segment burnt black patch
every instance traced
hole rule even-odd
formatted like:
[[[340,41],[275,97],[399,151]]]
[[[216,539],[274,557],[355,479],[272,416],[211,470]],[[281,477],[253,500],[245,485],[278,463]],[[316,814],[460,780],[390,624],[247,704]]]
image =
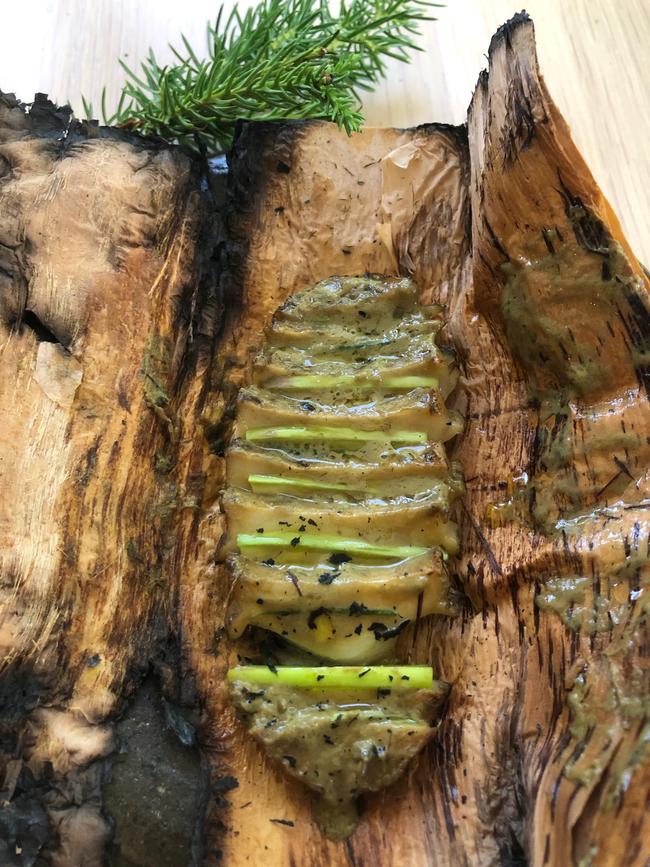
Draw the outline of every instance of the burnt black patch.
[[[348,555],[344,553],[332,553],[328,559],[328,562],[335,566],[350,562],[352,558]]]
[[[318,578],[318,583],[322,585],[331,585],[334,581],[340,574],[339,572],[334,571],[322,573]]]
[[[376,640],[388,640],[397,637],[406,627],[410,621],[408,620],[404,620],[392,627],[389,627],[382,623],[378,622],[374,622],[368,627],[369,631],[373,632]]]
[[[17,324],[20,331],[26,328],[32,331],[39,342],[45,342],[57,344],[61,346],[65,351],[67,347],[63,340],[58,337],[52,329],[44,322],[40,318],[33,310],[26,309],[23,312]]]
[[[329,609],[322,606],[310,612],[309,616],[307,621],[309,629],[316,629],[316,622],[317,618],[325,614],[329,614]]]

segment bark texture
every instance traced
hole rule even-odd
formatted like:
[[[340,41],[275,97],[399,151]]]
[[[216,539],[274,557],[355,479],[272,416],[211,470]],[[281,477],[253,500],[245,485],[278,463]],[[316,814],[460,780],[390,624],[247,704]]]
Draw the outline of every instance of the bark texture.
[[[534,864],[644,864],[649,852],[644,802],[648,793],[647,734],[647,665],[648,497],[648,283],[545,88],[537,68],[532,24],[519,17],[496,34],[490,47],[490,74],[481,76],[469,111],[473,258],[473,285],[453,299],[449,332],[465,356],[466,432],[458,446],[468,486],[461,576],[477,613],[471,622],[458,682],[477,687],[455,692],[456,704],[447,720],[452,744],[462,757],[456,768],[459,804],[449,792],[454,823],[449,842],[463,848],[450,862],[474,863],[473,849],[486,864],[522,857]]]
[[[0,546],[4,780],[0,851],[7,864],[99,865],[110,828],[100,809],[101,761],[113,748],[110,725],[142,668],[157,659],[169,695],[201,709],[200,736],[207,774],[202,863],[304,865],[643,865],[650,854],[644,806],[648,791],[647,732],[648,453],[650,449],[648,283],[546,91],[537,68],[532,23],[519,15],[496,34],[464,128],[431,125],[412,130],[368,130],[351,138],[326,123],[245,124],[232,151],[217,286],[213,284],[216,219],[195,167],[177,148],[72,124],[66,114],[40,99],[28,114],[9,97],[0,97],[0,380],[5,418],[0,446],[3,480]],[[413,662],[429,663],[454,686],[439,736],[407,780],[368,800],[361,827],[345,845],[326,841],[312,822],[304,790],[278,775],[234,718],[223,675],[236,658],[222,631],[229,578],[214,556],[224,524],[219,498],[237,388],[249,381],[252,362],[274,310],[291,293],[330,274],[405,273],[417,280],[423,299],[448,305],[447,336],[463,364],[456,402],[468,421],[454,452],[464,463],[468,492],[461,514],[463,553],[456,574],[468,600],[460,619],[424,624],[402,638]],[[28,840],[33,855],[16,854],[16,841]]]
[[[81,125],[39,96],[28,113],[11,96],[0,94],[0,387],[3,410],[0,538],[2,689],[3,815],[0,821],[0,864],[100,865],[111,828],[101,809],[101,761],[116,747],[108,720],[119,712],[140,672],[165,651],[173,631],[185,537],[196,519],[202,481],[193,464],[198,416],[211,359],[214,293],[208,284],[209,204],[201,198],[199,174],[186,155],[163,144]]]

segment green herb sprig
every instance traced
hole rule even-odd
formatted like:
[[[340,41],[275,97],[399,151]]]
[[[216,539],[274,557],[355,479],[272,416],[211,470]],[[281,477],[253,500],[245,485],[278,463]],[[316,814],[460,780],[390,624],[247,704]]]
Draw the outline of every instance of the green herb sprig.
[[[341,0],[334,14],[327,0],[264,0],[243,14],[236,8],[226,17],[222,6],[214,25],[208,25],[208,57],[201,60],[183,35],[184,51],[171,47],[177,63],[161,67],[151,49],[138,74],[120,60],[127,77],[116,111],[107,111],[105,93],[101,94],[103,122],[157,135],[209,154],[224,152],[230,147],[237,119],[269,120],[285,118],[311,118],[332,120],[349,132],[359,129],[363,120],[360,110],[359,90],[372,90],[385,72],[387,58],[408,62],[409,51],[419,49],[415,42],[422,21],[433,20],[426,12],[439,4],[423,0]],[[93,105],[83,100],[86,116],[93,117]]]

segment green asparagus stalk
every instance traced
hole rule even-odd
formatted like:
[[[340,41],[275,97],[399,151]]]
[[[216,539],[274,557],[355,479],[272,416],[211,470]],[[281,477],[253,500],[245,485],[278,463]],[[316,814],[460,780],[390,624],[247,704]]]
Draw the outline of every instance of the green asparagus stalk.
[[[361,491],[343,483],[332,483],[306,479],[257,474],[252,474],[247,478],[251,488],[255,493],[263,493],[270,488],[285,488],[300,490],[321,491],[337,491],[351,493],[360,493]],[[369,489],[365,488],[364,492],[369,492]]]
[[[241,681],[257,685],[281,684],[301,688],[333,688],[350,689],[354,688],[383,689],[430,689],[433,685],[433,669],[428,666],[346,666],[320,667],[293,667],[285,666],[274,668],[262,665],[236,666],[228,671],[227,677],[230,682]]]
[[[404,445],[421,445],[426,443],[427,439],[426,432],[398,430],[391,433],[374,430],[367,431],[348,428],[317,426],[310,427],[300,426],[290,427],[252,428],[246,432],[246,439],[253,442],[264,441],[297,441],[302,442],[313,441],[346,442],[354,443],[375,442],[397,443]]]
[[[357,375],[340,375],[314,374],[312,375],[299,375],[284,377],[279,377],[266,383],[265,387],[271,390],[320,390],[349,387],[364,388],[370,390],[374,388],[407,391],[418,388],[434,388],[438,386],[438,381],[435,377],[427,376],[390,376],[361,374]]]
[[[240,549],[276,547],[289,547],[306,549],[318,551],[337,552],[364,557],[391,558],[400,560],[424,554],[430,549],[426,547],[414,546],[384,546],[371,543],[358,539],[349,539],[313,534],[275,533],[271,535],[259,534],[237,534],[237,544]]]

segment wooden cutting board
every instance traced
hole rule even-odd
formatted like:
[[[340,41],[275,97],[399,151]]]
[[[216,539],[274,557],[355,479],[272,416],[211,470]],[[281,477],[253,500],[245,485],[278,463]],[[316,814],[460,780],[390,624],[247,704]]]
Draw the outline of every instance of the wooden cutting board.
[[[650,112],[645,110],[650,86],[650,4],[644,0],[530,0],[524,5],[535,21],[540,62],[550,91],[571,128],[576,142],[604,192],[616,209],[633,249],[644,262],[650,262],[650,155],[645,144],[650,138]],[[44,91],[61,103],[69,100],[77,112],[81,110],[80,92],[99,105],[102,87],[106,85],[109,106],[113,104],[124,76],[115,59],[121,55],[133,66],[152,45],[160,61],[171,59],[168,42],[177,42],[182,31],[198,49],[204,45],[205,21],[215,16],[217,4],[210,0],[102,0],[51,0],[46,4],[28,0],[3,10],[0,43],[0,87],[28,101],[35,91]],[[479,72],[486,64],[484,50],[496,28],[521,7],[515,0],[450,0],[447,7],[437,10],[438,21],[425,26],[422,54],[415,56],[410,67],[392,64],[386,84],[366,101],[366,118],[371,125],[404,127],[430,121],[462,123]],[[254,5],[252,0],[241,0],[240,9]],[[225,0],[226,10],[234,4]]]

